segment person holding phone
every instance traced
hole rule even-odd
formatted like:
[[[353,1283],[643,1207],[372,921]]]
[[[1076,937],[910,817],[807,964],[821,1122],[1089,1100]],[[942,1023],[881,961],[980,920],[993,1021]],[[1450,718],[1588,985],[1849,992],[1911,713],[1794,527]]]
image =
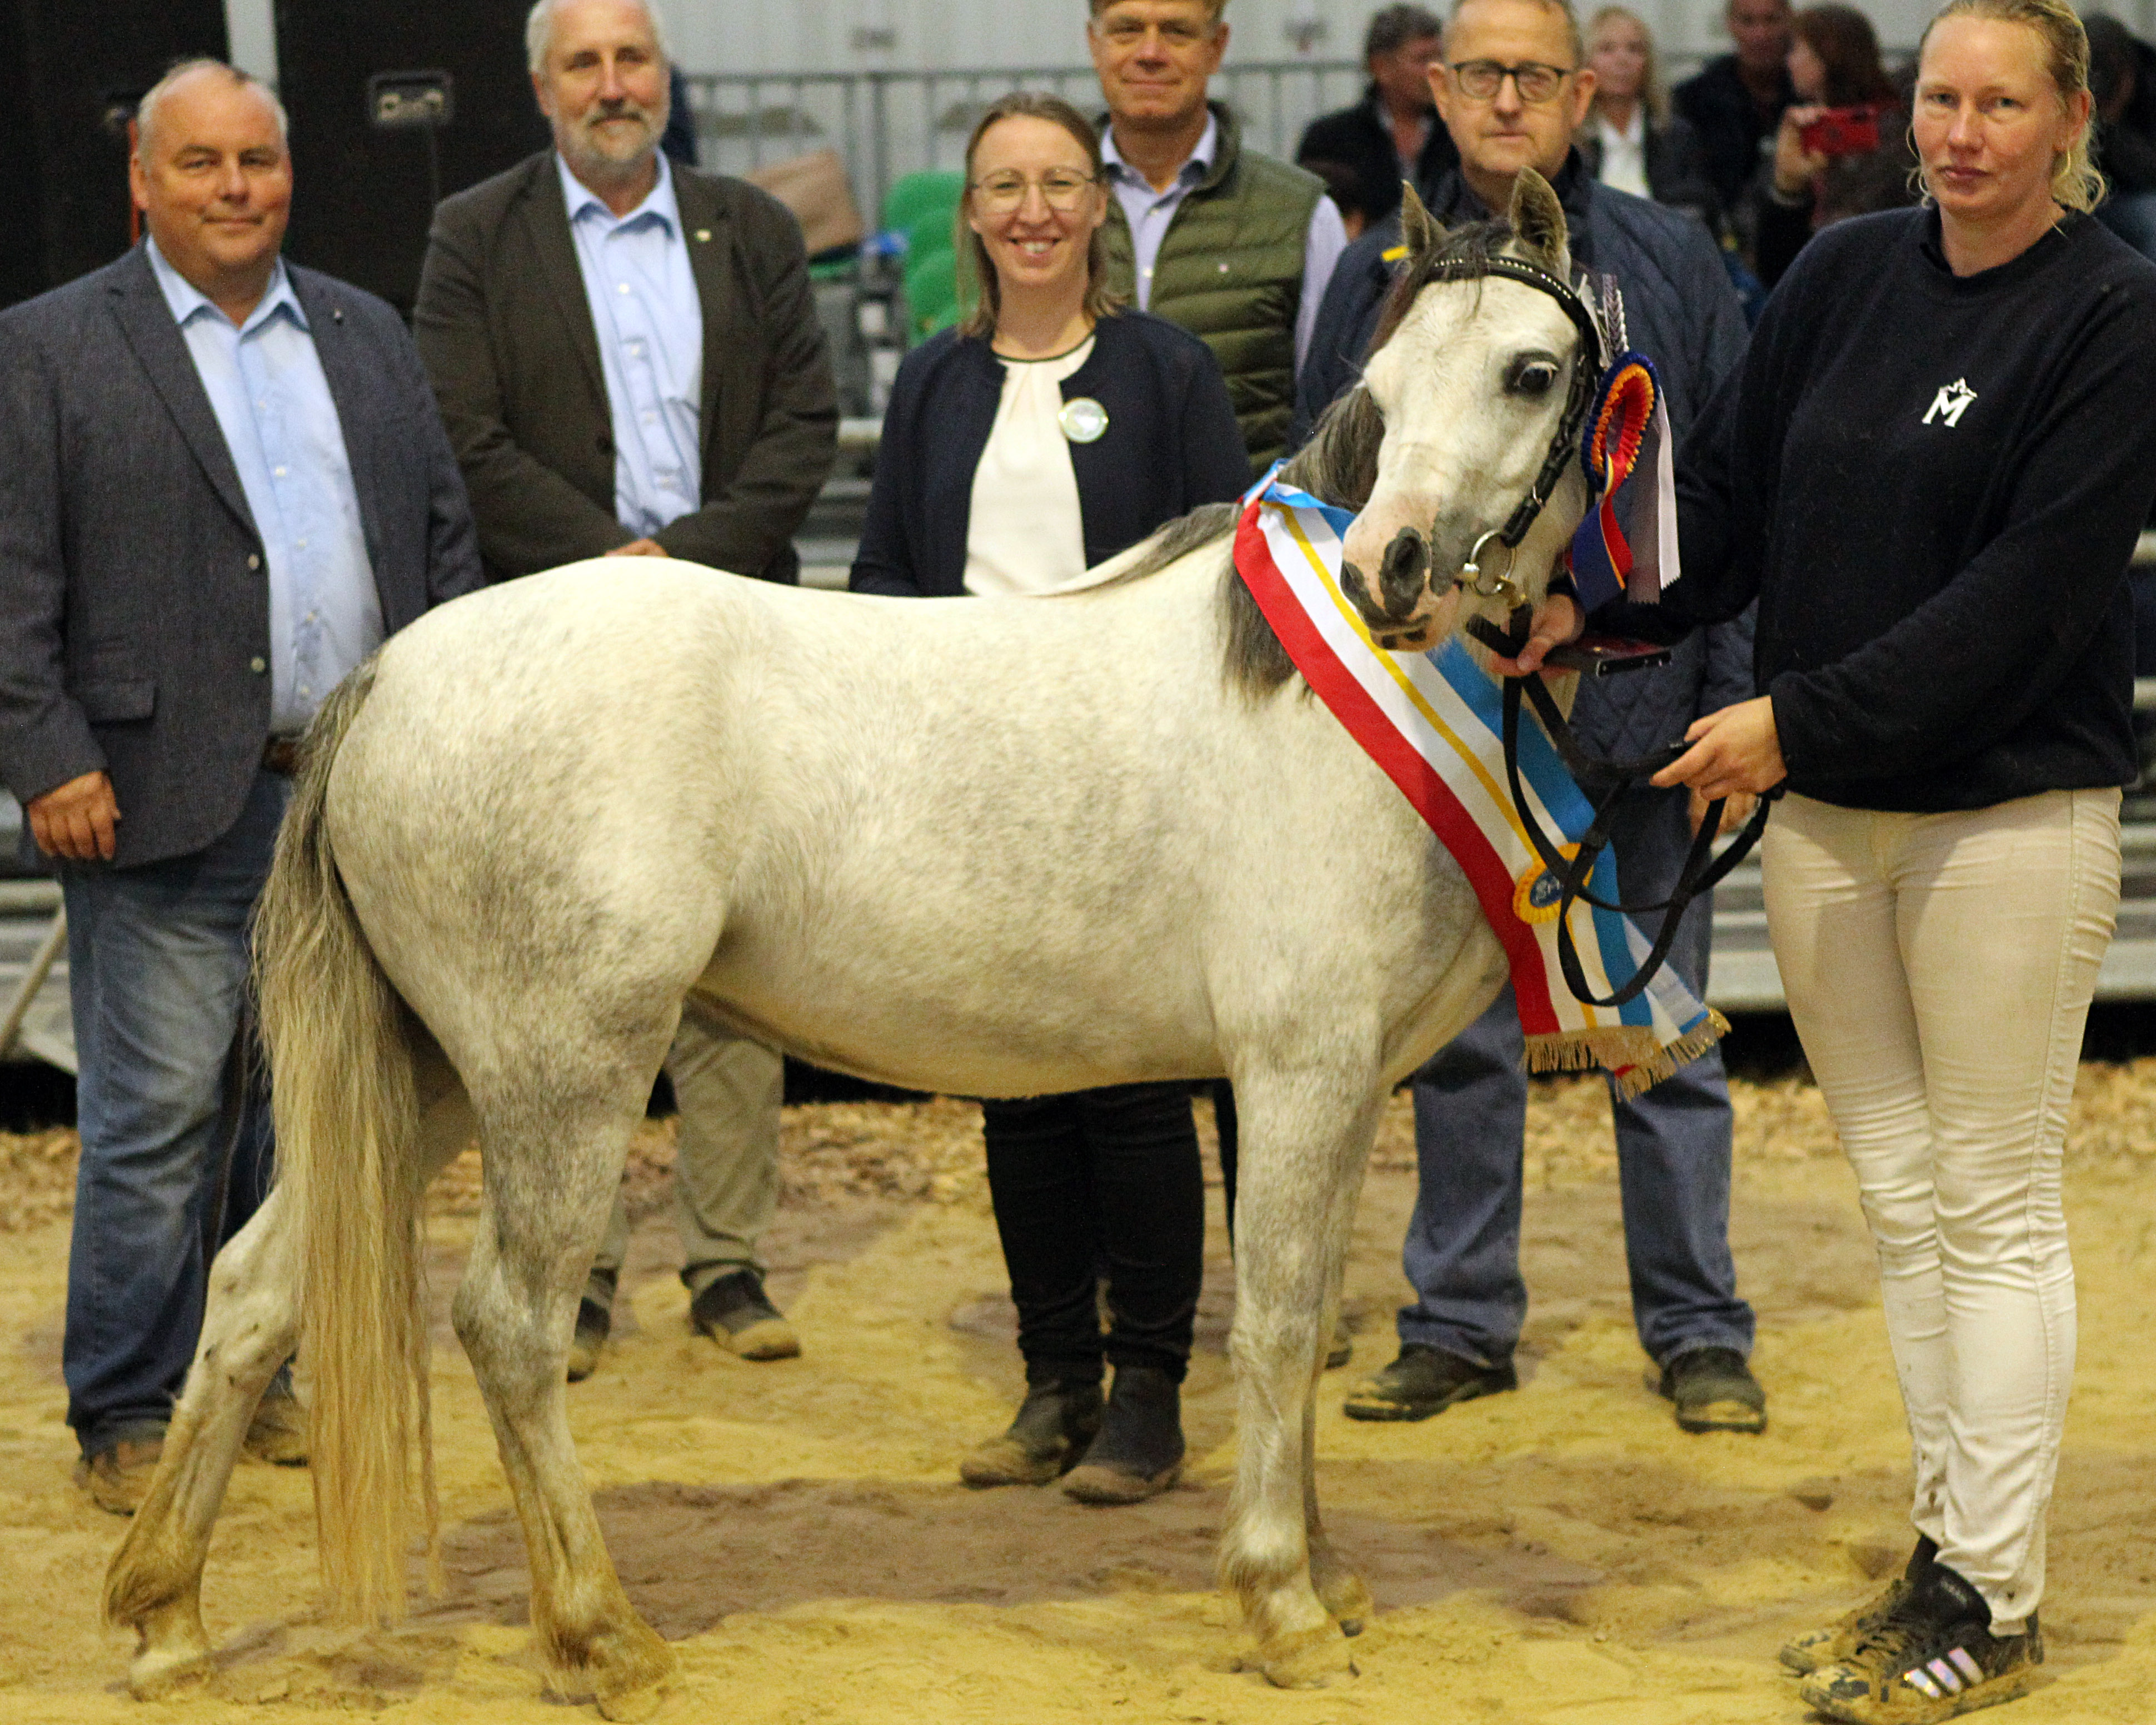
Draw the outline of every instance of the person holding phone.
[[[1770,290],[1814,232],[1850,216],[1907,205],[1913,200],[1908,181],[1914,163],[1906,141],[1907,107],[1881,64],[1876,34],[1864,14],[1846,5],[1827,3],[1806,8],[1794,16],[1788,67],[1798,100],[1781,118],[1758,203],[1753,244],[1757,274]]]
[[[1163,319],[1120,306],[1109,291],[1108,189],[1100,141],[1083,116],[1055,96],[1015,93],[992,103],[969,140],[957,237],[981,285],[980,303],[965,321],[912,351],[901,367],[887,411],[852,589],[912,598],[1037,593],[1070,580],[1201,504],[1233,500],[1248,484],[1248,458],[1220,368],[1204,341]],[[1184,1454],[1179,1404],[1202,1276],[1204,1190],[1188,1085],[1161,1082],[1107,1086],[1065,1095],[983,1101],[983,1130],[991,1196],[1018,1314],[1028,1394],[1009,1429],[964,1457],[961,1478],[977,1487],[1063,1481],[1067,1495],[1092,1504],[1137,1502],[1174,1484]],[[1098,1291],[1105,1280],[1109,1322],[1103,1337]],[[1104,1363],[1115,1369],[1104,1408]]]
[[[1856,1175],[1881,1264],[1883,1307],[1914,1450],[1913,1554],[1879,1595],[1784,1647],[1810,1706],[1858,1725],[1920,1725],[2024,1693],[2042,1660],[2046,1522],[2074,1363],[2076,1306],[2061,1189],[2063,1140],[2084,1025],[2119,896],[2119,788],[2136,777],[2128,564],[2156,487],[2156,270],[2089,214],[2104,189],[2088,161],[2087,40],[2064,0],[1952,0],[1924,37],[1912,123],[1928,203],[1843,223],[1809,245],[1764,310],[1746,360],[1685,441],[1678,482],[1683,576],[1655,606],[1605,606],[1598,626],[1661,636],[1757,606],[1756,696],[1697,720],[1687,752],[1654,780],[1712,795],[1784,790],[1763,844],[1766,913],[1791,1015]],[[1578,607],[1560,598],[1541,607],[1518,670],[1579,629]]]

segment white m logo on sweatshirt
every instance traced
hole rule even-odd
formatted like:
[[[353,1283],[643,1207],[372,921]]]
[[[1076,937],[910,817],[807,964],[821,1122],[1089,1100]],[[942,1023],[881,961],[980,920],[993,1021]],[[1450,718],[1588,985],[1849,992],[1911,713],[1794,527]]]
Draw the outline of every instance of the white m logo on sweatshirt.
[[[1954,382],[1940,388],[1922,422],[1925,426],[1933,424],[1935,418],[1942,418],[1948,428],[1957,427],[1960,418],[1977,397],[1964,378],[1958,378]]]

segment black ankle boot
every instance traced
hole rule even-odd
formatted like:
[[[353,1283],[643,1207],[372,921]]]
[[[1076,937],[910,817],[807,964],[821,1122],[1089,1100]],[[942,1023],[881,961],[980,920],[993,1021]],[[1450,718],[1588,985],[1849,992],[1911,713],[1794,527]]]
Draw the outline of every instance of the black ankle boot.
[[[961,1480],[974,1487],[1046,1484],[1075,1466],[1101,1427],[1103,1395],[1098,1381],[1071,1383],[1054,1380],[1029,1386],[1027,1396],[1006,1432],[977,1446],[961,1463]]]
[[[1180,1384],[1155,1366],[1118,1366],[1099,1432],[1064,1484],[1065,1493],[1082,1502],[1106,1505],[1137,1502],[1171,1488],[1178,1478],[1185,1450],[1180,1421]]]

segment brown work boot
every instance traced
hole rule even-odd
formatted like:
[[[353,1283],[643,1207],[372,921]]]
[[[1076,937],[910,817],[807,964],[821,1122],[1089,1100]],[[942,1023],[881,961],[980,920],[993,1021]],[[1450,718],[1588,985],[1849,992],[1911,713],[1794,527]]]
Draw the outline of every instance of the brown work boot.
[[[801,1345],[788,1322],[766,1296],[759,1273],[746,1267],[715,1280],[696,1296],[690,1312],[694,1327],[746,1360],[767,1361],[798,1357]]]
[[[75,1465],[73,1479],[99,1509],[115,1515],[132,1516],[144,1500],[162,1451],[164,1431],[161,1426],[142,1426],[93,1454],[83,1455]]]
[[[305,1466],[308,1461],[308,1435],[306,1414],[295,1396],[282,1386],[282,1379],[274,1382],[259,1402],[242,1442],[244,1453],[256,1460],[280,1466]]]

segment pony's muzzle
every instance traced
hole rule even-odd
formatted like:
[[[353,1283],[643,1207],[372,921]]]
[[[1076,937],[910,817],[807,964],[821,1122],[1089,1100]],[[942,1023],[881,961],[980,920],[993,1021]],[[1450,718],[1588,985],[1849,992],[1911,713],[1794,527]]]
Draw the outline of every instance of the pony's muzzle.
[[[1342,562],[1340,579],[1342,591],[1357,608],[1365,624],[1374,630],[1397,630],[1416,618],[1429,592],[1430,548],[1423,535],[1411,526],[1402,526],[1387,547],[1380,562],[1377,593],[1372,594],[1366,576],[1353,563]]]

